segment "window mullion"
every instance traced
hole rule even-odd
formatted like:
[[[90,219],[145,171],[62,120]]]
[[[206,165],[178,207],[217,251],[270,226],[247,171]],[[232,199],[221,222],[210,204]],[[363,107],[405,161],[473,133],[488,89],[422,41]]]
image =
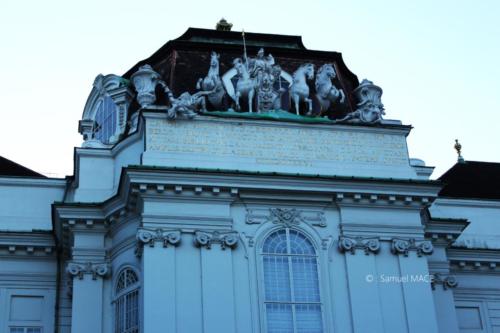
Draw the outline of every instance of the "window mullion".
[[[289,273],[289,280],[290,290],[291,304],[292,316],[293,332],[297,332],[296,324],[295,303],[294,284],[292,268],[292,263],[291,248],[289,230],[287,227],[286,232],[286,236],[287,254],[287,258]]]

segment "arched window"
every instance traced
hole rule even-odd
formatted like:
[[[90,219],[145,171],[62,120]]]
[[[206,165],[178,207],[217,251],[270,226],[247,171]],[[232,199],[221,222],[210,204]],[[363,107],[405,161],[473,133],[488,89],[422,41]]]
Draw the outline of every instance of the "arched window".
[[[293,229],[286,228],[273,232],[265,239],[262,249],[264,284],[264,308],[267,333],[301,332],[314,333],[323,333],[322,314],[318,275],[318,262],[315,248],[309,239],[302,233]]]
[[[131,268],[125,268],[120,273],[117,281],[115,293],[116,293],[115,306],[115,333],[139,333],[139,280],[137,275]]]
[[[95,120],[96,124],[94,130],[94,138],[100,141],[105,144],[110,144],[111,138],[115,135],[117,124],[117,107],[112,98],[106,95],[99,104],[98,108],[95,115]]]

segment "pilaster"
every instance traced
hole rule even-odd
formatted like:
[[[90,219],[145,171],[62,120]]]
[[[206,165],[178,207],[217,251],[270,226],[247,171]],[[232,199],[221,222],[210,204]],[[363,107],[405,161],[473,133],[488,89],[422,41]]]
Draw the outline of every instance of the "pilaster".
[[[136,254],[141,256],[142,262],[143,296],[143,332],[153,333],[170,332],[176,332],[176,288],[175,274],[176,248],[181,242],[181,232],[177,230],[149,229],[142,228],[137,231],[138,250]]]

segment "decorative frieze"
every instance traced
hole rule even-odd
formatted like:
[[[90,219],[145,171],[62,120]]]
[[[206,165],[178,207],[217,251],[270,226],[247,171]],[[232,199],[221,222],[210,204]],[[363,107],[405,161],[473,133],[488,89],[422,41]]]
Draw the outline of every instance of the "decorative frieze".
[[[104,278],[110,274],[110,268],[109,264],[105,263],[97,263],[87,262],[83,263],[71,262],[67,264],[66,270],[69,275],[73,277],[78,277],[79,279],[83,279],[84,275],[88,274],[92,275],[92,279],[95,280],[99,277]]]
[[[238,233],[233,231],[229,232],[207,231],[196,231],[194,239],[194,245],[198,247],[205,247],[210,250],[213,244],[220,244],[221,248],[225,250],[227,246],[228,248],[233,249],[237,246],[238,242]]]
[[[305,222],[317,227],[326,227],[326,219],[323,212],[319,211],[305,211],[292,208],[271,208],[269,209],[251,209],[247,210],[246,221],[247,224],[260,224],[268,222],[276,224],[280,224],[287,227],[298,225]]]
[[[413,250],[416,251],[418,256],[427,255],[432,254],[434,249],[431,241],[425,240],[418,241],[412,238],[410,239],[395,238],[392,240],[391,251],[392,253],[397,255],[402,254],[405,256],[408,256],[409,252]]]
[[[136,255],[140,257],[142,254],[144,245],[149,245],[150,247],[154,247],[156,242],[161,242],[163,245],[163,247],[176,246],[180,244],[181,240],[181,232],[178,230],[164,230],[159,228],[157,229],[138,229],[136,236],[138,242],[136,250]]]
[[[356,249],[360,249],[364,250],[365,254],[368,255],[371,253],[376,254],[380,251],[380,242],[379,238],[374,237],[370,238],[356,237],[350,237],[340,236],[339,238],[338,247],[340,251],[344,253],[349,252],[355,255]]]
[[[436,285],[442,285],[443,289],[446,290],[449,288],[453,288],[457,287],[458,283],[457,279],[452,275],[445,276],[439,273],[436,273],[432,275],[431,280],[431,286],[434,291],[436,287]]]

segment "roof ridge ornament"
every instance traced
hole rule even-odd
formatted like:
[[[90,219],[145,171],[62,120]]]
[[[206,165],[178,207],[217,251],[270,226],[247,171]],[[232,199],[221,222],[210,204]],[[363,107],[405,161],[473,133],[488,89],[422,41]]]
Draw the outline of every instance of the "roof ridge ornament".
[[[465,163],[465,161],[461,153],[462,146],[459,142],[458,139],[455,139],[455,143],[454,147],[457,153],[458,157],[457,161],[459,162],[457,163]]]
[[[217,21],[216,28],[214,28],[218,31],[231,31],[233,24],[228,22],[225,18],[221,18],[219,21],[218,23]]]

